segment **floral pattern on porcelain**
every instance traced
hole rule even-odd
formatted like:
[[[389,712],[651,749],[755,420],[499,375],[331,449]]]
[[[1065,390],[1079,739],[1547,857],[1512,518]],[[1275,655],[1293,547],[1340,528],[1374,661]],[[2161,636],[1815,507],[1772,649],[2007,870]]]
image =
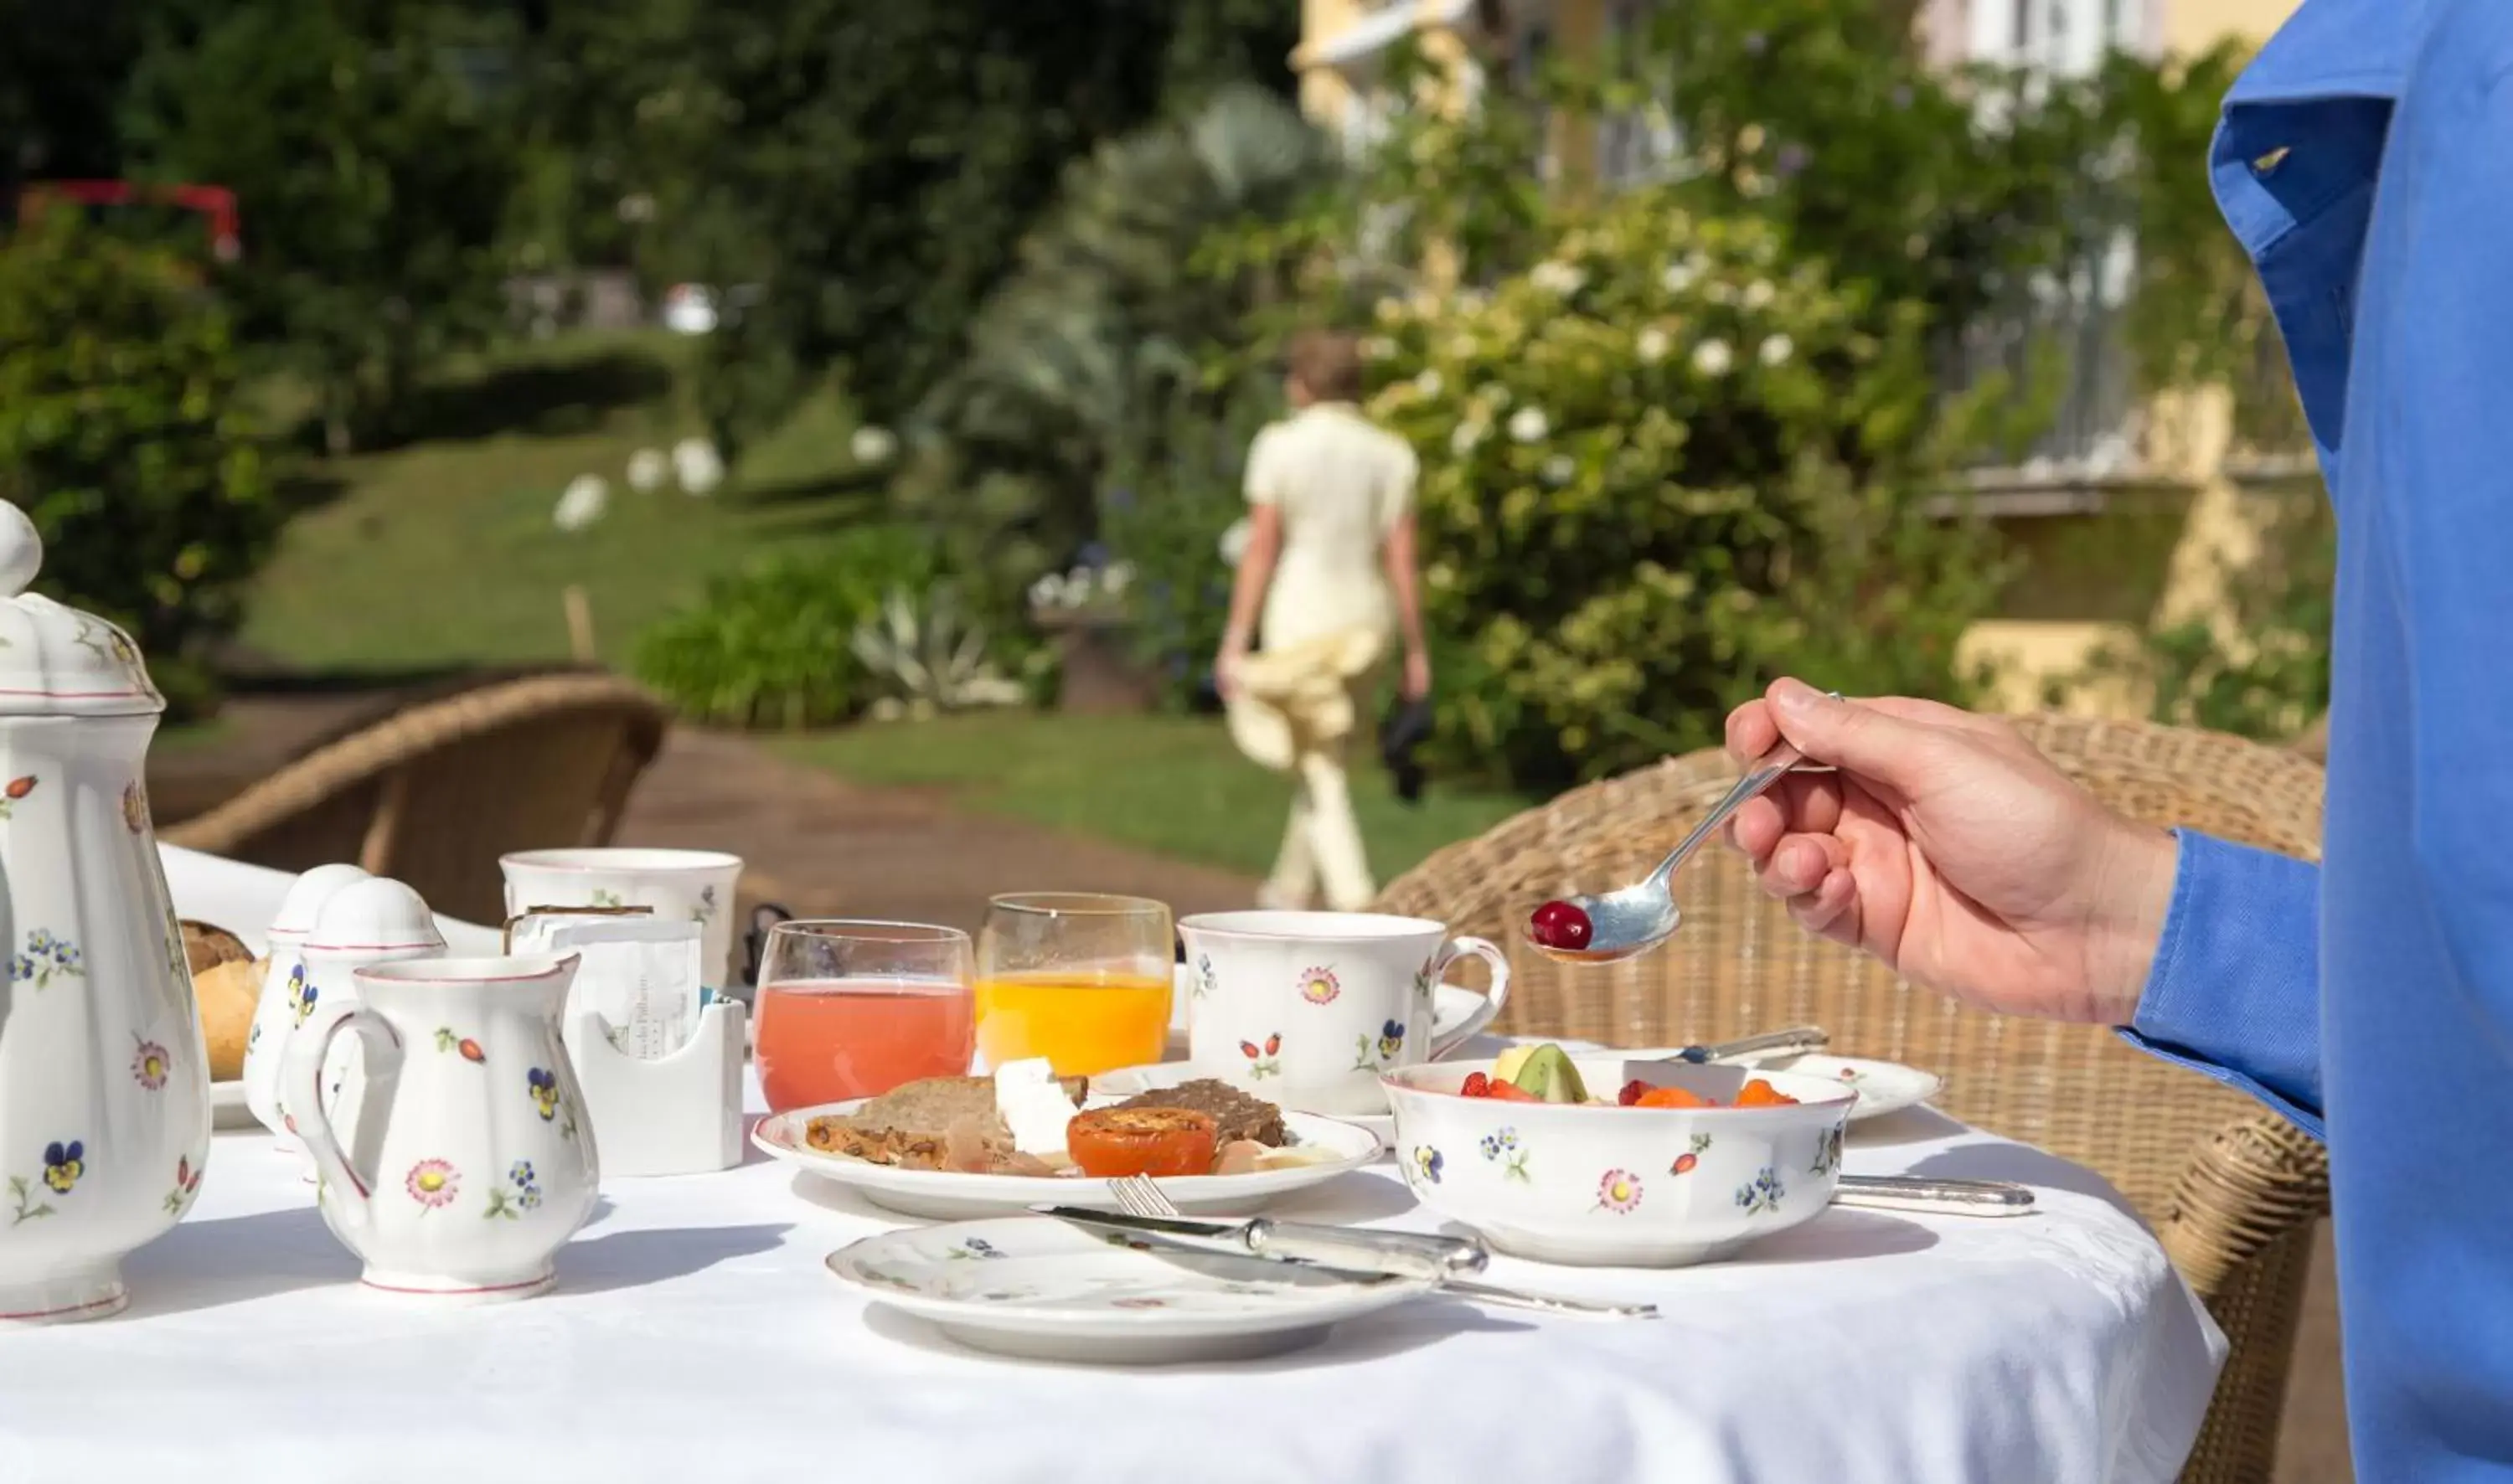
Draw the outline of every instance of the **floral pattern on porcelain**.
[[[1712,1146],[1712,1136],[1706,1133],[1692,1135],[1687,1150],[1676,1156],[1669,1168],[1669,1175],[1680,1176],[1691,1173],[1698,1164],[1700,1156]]]
[[[83,978],[85,974],[85,957],[71,942],[45,929],[31,929],[24,950],[11,961],[12,982],[30,983],[39,991],[48,988],[55,978]]]
[[[460,1175],[451,1162],[440,1158],[427,1158],[415,1164],[405,1178],[405,1189],[412,1199],[429,1210],[440,1209],[452,1203],[459,1192]]]
[[[286,989],[287,1001],[296,1025],[301,1028],[312,1014],[319,1000],[319,990],[309,979],[303,965],[299,963],[291,969]]]
[[[703,925],[713,922],[718,911],[718,901],[715,885],[709,884],[701,889],[696,903],[690,910],[690,919]]]
[[[1441,1183],[1446,1162],[1443,1154],[1436,1149],[1426,1146],[1417,1146],[1414,1152],[1414,1164],[1425,1183],[1436,1185]]]
[[[152,1092],[160,1091],[166,1086],[171,1069],[171,1059],[165,1047],[154,1041],[143,1039],[135,1035],[135,1050],[130,1069],[135,1080],[145,1090]]]
[[[179,1156],[173,1189],[165,1198],[164,1207],[169,1214],[180,1218],[186,1211],[198,1192],[204,1171],[205,1153],[204,1160],[197,1161],[189,1156]]]
[[[1484,1137],[1479,1144],[1485,1160],[1498,1166],[1504,1180],[1531,1184],[1532,1178],[1528,1169],[1529,1152],[1522,1145],[1515,1126],[1505,1126]]]
[[[148,830],[151,822],[144,788],[139,781],[135,780],[126,785],[121,797],[122,814],[127,830],[136,837]]]
[[[542,1192],[530,1160],[516,1160],[509,1170],[507,1180],[512,1191],[505,1187],[491,1187],[484,1219],[519,1220],[522,1212],[538,1209],[542,1204]]]
[[[74,1139],[47,1144],[42,1155],[43,1169],[40,1177],[11,1176],[7,1184],[13,1202],[12,1227],[57,1213],[46,1194],[67,1196],[87,1171],[84,1142]]]
[[[1845,1125],[1837,1125],[1825,1133],[1817,1145],[1815,1155],[1808,1173],[1817,1176],[1826,1175],[1838,1170],[1841,1164],[1845,1130]]]
[[[1609,1169],[1600,1179],[1598,1190],[1598,1208],[1618,1215],[1629,1214],[1641,1205],[1643,1193],[1643,1182],[1637,1174],[1623,1169]]]
[[[1192,993],[1195,998],[1202,999],[1214,993],[1217,985],[1217,978],[1210,956],[1199,954],[1196,960],[1196,972],[1193,979]]]
[[[1251,1063],[1248,1072],[1251,1078],[1262,1078],[1281,1074],[1280,1055],[1283,1038],[1279,1031],[1268,1035],[1261,1048],[1257,1043],[1244,1040],[1239,1043],[1241,1053]]]
[[[459,1053],[464,1060],[477,1064],[485,1064],[485,1051],[478,1040],[460,1035],[450,1027],[439,1027],[434,1034],[435,1045],[440,1052]]]
[[[37,786],[39,779],[37,775],[27,774],[12,780],[0,792],[0,822],[12,817],[16,803],[25,799]]]
[[[1738,1188],[1735,1196],[1735,1204],[1749,1215],[1775,1213],[1786,1194],[1784,1187],[1773,1166],[1765,1165],[1753,1177]]]
[[[1331,1003],[1340,996],[1340,985],[1333,969],[1325,966],[1313,966],[1302,970],[1299,979],[1300,997],[1309,1004],[1323,1006]]]

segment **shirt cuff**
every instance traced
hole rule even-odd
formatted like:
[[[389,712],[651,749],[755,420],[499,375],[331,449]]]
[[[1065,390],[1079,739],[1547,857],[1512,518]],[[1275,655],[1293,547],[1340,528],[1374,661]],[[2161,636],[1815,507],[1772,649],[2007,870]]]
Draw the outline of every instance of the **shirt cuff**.
[[[2316,1138],[2323,1137],[2319,1067],[2318,869],[2307,862],[2178,831],[2178,856],[2173,898],[2150,976],[2124,1038],[2163,1060],[2192,1069],[2252,1096]]]

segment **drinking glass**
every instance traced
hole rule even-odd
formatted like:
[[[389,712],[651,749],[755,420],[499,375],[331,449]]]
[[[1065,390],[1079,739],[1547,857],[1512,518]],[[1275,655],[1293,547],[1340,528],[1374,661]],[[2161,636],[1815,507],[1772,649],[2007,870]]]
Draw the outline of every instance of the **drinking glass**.
[[[1144,898],[1087,893],[1002,894],[991,899],[977,945],[977,1030],[978,1049],[986,1067],[1044,1056],[1058,1076],[1086,1075],[1160,1062],[1166,1050],[1173,989],[1174,932],[1169,906]]]
[[[754,1055],[766,1102],[773,1113],[874,1095],[920,1078],[967,1074],[971,1060],[974,959],[970,937],[956,928],[921,924],[854,920],[792,920],[775,924],[766,938],[756,997],[757,1030]]]

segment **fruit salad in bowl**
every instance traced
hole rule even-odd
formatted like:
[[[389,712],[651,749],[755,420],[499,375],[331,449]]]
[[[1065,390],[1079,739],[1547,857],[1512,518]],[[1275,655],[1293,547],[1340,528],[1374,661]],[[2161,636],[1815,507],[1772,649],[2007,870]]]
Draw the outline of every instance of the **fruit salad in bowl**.
[[[1394,1153],[1407,1182],[1422,1204],[1477,1232],[1501,1252],[1542,1261],[1584,1266],[1672,1267],[1725,1259],[1757,1239],[1812,1219],[1828,1206],[1839,1176],[1845,1131],[1856,1093],[1831,1078],[1632,1059],[1609,1051],[1576,1056],[1546,1044],[1513,1048],[1492,1064],[1433,1063],[1391,1071],[1382,1077],[1394,1116]]]

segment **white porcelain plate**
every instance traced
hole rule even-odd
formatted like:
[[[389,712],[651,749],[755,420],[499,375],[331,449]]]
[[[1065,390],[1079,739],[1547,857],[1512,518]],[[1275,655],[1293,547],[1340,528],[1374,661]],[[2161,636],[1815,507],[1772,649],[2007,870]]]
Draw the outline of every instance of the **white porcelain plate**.
[[[877,1302],[928,1321],[952,1340],[977,1349],[1018,1357],[1108,1364],[1155,1364],[1254,1358],[1315,1343],[1335,1323],[1384,1308],[1428,1290],[1428,1282],[1393,1276],[1371,1278],[1255,1259],[1152,1250],[1095,1235],[1051,1219],[1025,1216],[893,1231],[865,1238],[827,1256],[828,1270]]]
[[[1746,1057],[1732,1063],[1761,1071],[1787,1073],[1836,1079],[1850,1085],[1859,1094],[1849,1118],[1853,1123],[1881,1116],[1926,1103],[1942,1089],[1944,1079],[1934,1074],[1899,1064],[1870,1060],[1836,1057],[1818,1053],[1800,1053],[1762,1058]],[[1645,1059],[1654,1052],[1625,1053],[1632,1059]]]
[[[812,1117],[852,1113],[865,1099],[792,1111],[760,1119],[753,1131],[752,1144],[773,1157],[850,1188],[877,1206],[904,1215],[940,1221],[1025,1214],[1035,1204],[1060,1204],[1103,1210],[1120,1209],[1106,1182],[1079,1177],[1037,1177],[910,1169],[878,1164],[812,1149],[805,1134]],[[1377,1135],[1348,1122],[1286,1112],[1285,1125],[1294,1142],[1331,1156],[1314,1163],[1235,1175],[1164,1178],[1156,1184],[1179,1209],[1193,1213],[1247,1214],[1285,1194],[1316,1187],[1374,1160],[1381,1148]],[[1090,1106],[1105,1106],[1121,1099],[1093,1096]]]

